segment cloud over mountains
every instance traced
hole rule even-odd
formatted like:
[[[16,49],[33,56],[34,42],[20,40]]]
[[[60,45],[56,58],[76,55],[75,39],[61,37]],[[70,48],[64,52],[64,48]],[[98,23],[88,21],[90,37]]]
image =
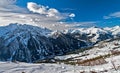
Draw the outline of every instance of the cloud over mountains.
[[[74,18],[76,15],[73,13],[65,13],[61,12],[58,10],[54,8],[50,8],[49,6],[44,6],[33,2],[29,2],[27,3],[27,7],[23,8],[18,6],[19,5],[16,5],[17,0],[0,0],[0,21],[1,19],[0,23],[1,27],[3,25],[7,25],[11,23],[29,24],[31,24],[37,26],[44,27],[54,30],[59,30],[74,27],[76,23],[71,23],[63,22],[60,20],[64,20],[68,18]]]
[[[61,17],[58,15],[60,15],[59,11],[57,9],[53,8],[49,8],[48,6],[38,5],[36,3],[32,2],[28,2],[27,4],[27,8],[34,13],[37,13],[45,15],[48,17],[57,17],[55,18]]]
[[[0,0],[0,5],[3,6],[11,5],[15,3],[17,1],[15,0]]]

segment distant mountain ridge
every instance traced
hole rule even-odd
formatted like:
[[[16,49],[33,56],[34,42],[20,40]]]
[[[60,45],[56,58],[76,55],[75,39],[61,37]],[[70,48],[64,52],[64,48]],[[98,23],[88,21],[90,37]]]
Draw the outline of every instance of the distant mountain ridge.
[[[116,28],[117,32],[118,33],[114,35],[115,31],[113,33],[113,31],[106,28],[107,29],[97,28],[96,27],[86,28],[74,29],[62,31],[52,31],[46,28],[42,28],[34,26],[28,25],[23,25],[19,24],[15,23],[17,24],[11,24],[7,26],[4,26],[0,27],[0,60],[3,61],[13,61],[30,62],[35,62],[35,61],[47,59],[52,58],[55,56],[62,55],[66,54],[67,52],[74,51],[74,50],[90,46],[93,46],[94,43],[108,39],[112,39],[115,36],[120,37],[118,36],[120,32],[118,27]],[[114,30],[116,29],[113,26]]]

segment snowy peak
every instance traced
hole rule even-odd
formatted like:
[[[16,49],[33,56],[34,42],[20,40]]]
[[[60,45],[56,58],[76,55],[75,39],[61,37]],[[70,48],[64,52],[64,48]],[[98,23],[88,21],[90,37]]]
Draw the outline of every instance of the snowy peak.
[[[105,28],[104,29],[111,32],[113,34],[111,35],[120,36],[120,26],[114,26],[116,27],[107,28],[109,27]]]
[[[33,34],[38,33],[45,36],[51,32],[52,31],[46,28],[42,28],[35,26],[28,25],[24,24],[20,24],[16,23],[17,24],[10,24],[7,26],[0,27],[0,31],[1,29],[0,33],[2,33],[0,35],[2,35],[6,34],[8,32],[14,32],[18,33],[19,32],[24,32],[22,31],[27,32],[31,32]]]
[[[93,27],[89,27],[91,28],[81,28],[73,29],[65,30],[64,33],[67,34],[75,34],[86,35],[90,41],[94,42],[101,41],[103,40],[112,38],[112,34],[106,30],[105,30],[101,28]]]
[[[95,27],[92,27],[88,28],[81,28],[73,29],[65,30],[64,33],[79,33],[92,34],[102,34],[109,33],[107,31],[101,28]]]
[[[89,34],[104,34],[108,32],[102,29],[103,28],[92,27],[87,29],[83,32],[85,32]]]

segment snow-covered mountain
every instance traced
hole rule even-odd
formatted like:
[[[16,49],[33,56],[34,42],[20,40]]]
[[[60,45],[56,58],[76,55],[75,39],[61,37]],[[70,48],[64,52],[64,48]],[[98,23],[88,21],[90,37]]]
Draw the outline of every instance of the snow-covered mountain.
[[[35,62],[40,60],[52,58],[59,55],[63,55],[69,52],[73,51],[77,49],[81,49],[86,47],[95,46],[93,45],[97,42],[103,41],[105,40],[115,38],[113,37],[120,33],[118,26],[117,28],[113,27],[113,28],[105,29],[95,27],[87,28],[71,29],[67,30],[67,29],[63,31],[52,31],[46,28],[42,28],[35,26],[28,25],[24,24],[24,25],[19,24],[15,23],[17,24],[11,24],[7,26],[4,26],[0,27],[0,60],[3,61],[13,61],[30,62]],[[119,33],[115,34],[114,34],[113,30],[116,30],[114,29],[118,30],[117,32]],[[110,29],[112,30],[110,31],[109,29]]]
[[[65,33],[77,34],[81,34],[86,36],[87,37],[86,40],[88,39],[89,41],[94,42],[103,41],[104,40],[113,38],[113,37],[112,33],[108,31],[101,28],[93,27],[89,27],[91,28],[81,28],[75,29],[65,30],[64,34]],[[84,36],[82,39],[85,38]]]
[[[49,30],[45,28],[41,28],[29,25],[12,24],[11,24],[8,26],[0,27],[0,60],[3,61],[15,61],[30,62],[34,62],[38,60],[41,60],[50,58],[55,56],[56,55],[62,55],[70,51],[81,48],[82,47],[86,47],[87,45],[87,43],[81,40],[79,40],[71,36],[57,32],[54,33]]]
[[[112,34],[113,35],[119,37],[120,37],[120,26],[114,26],[116,27],[107,28],[109,27],[105,28],[104,29],[111,32]]]

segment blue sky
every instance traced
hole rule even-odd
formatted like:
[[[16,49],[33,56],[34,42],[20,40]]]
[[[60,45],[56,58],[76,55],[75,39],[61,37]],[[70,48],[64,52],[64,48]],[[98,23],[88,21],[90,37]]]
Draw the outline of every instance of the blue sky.
[[[70,26],[74,26],[75,23],[75,27],[86,26],[91,26],[106,27],[110,27],[118,25],[120,26],[120,0],[0,0],[0,16],[2,20],[1,20],[0,24],[7,24],[8,21],[12,23],[16,22],[19,23],[36,24],[41,25],[46,27],[47,26],[55,25],[59,26],[60,24],[65,24],[65,26],[68,26],[70,23]],[[11,16],[13,19],[15,20],[11,20]],[[28,13],[26,14],[25,12],[27,11]],[[3,19],[3,23],[1,23],[2,21]],[[48,25],[44,25],[44,24],[48,24]],[[61,23],[62,21],[64,23]],[[49,25],[50,23],[52,25]],[[6,11],[6,15],[5,13]],[[59,21],[60,23],[58,23]],[[64,25],[60,25],[62,26]],[[7,20],[4,20],[5,19]]]
[[[34,2],[38,4],[45,5],[43,6],[48,6],[52,8],[54,8],[60,11],[61,12],[66,13],[66,12],[70,13],[74,13],[76,16],[72,19],[74,20],[70,20],[68,21],[77,22],[92,22],[90,21],[94,22],[96,21],[98,25],[98,26],[102,27],[101,26],[105,27],[103,26],[111,26],[120,25],[120,18],[116,16],[112,17],[109,17],[109,15],[113,13],[118,12],[120,11],[120,0],[19,0],[17,1],[17,5],[18,5],[22,7],[26,7],[27,2]],[[107,17],[108,15],[108,18],[103,18],[106,17]]]

